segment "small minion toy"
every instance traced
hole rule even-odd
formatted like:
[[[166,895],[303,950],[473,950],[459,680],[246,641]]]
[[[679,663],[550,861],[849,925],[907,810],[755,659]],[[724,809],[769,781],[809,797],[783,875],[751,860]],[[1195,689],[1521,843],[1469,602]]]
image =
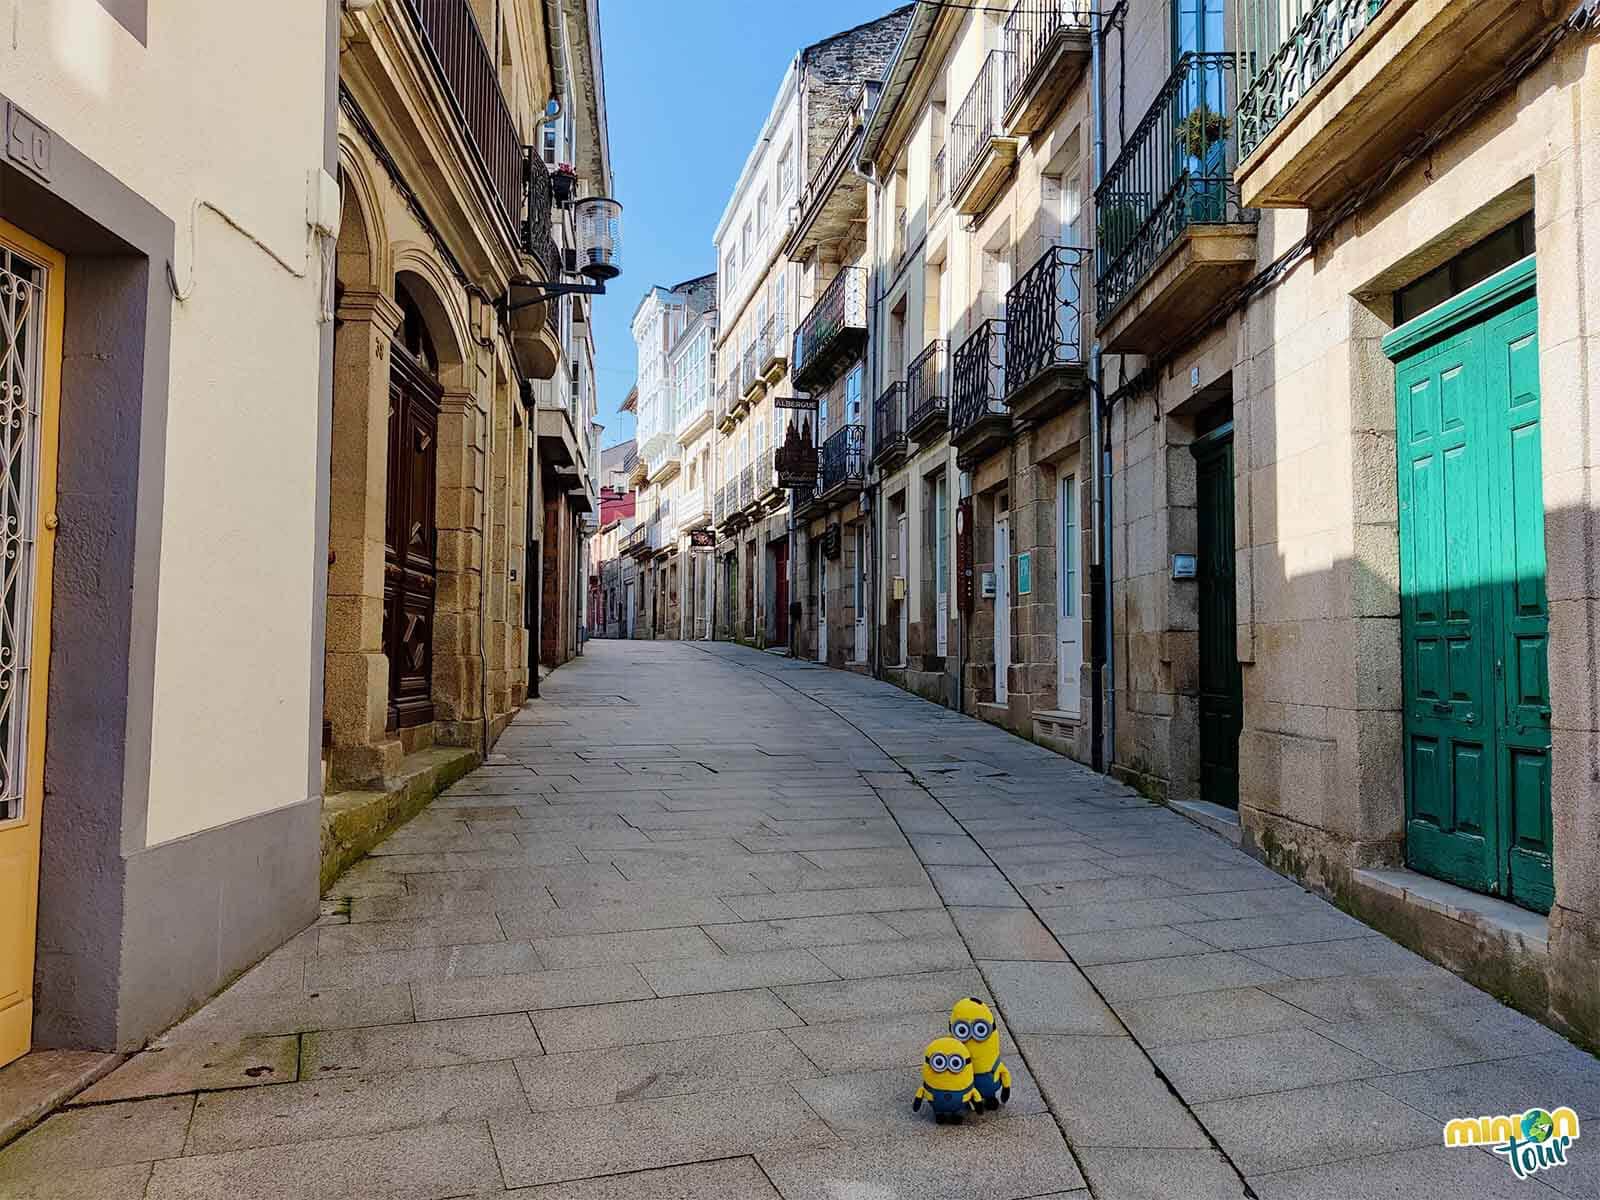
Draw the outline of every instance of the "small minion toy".
[[[961,1123],[964,1112],[980,1112],[983,1105],[981,1093],[974,1087],[972,1067],[962,1043],[950,1037],[940,1037],[929,1044],[925,1051],[921,1084],[915,1094],[912,1111],[918,1111],[925,1099],[931,1103],[937,1124]]]
[[[1000,1037],[992,1011],[977,998],[969,997],[956,1002],[952,1010],[949,1029],[953,1038],[962,1042],[974,1074],[973,1083],[989,1110],[996,1109],[1009,1100],[1012,1076],[1000,1057]]]

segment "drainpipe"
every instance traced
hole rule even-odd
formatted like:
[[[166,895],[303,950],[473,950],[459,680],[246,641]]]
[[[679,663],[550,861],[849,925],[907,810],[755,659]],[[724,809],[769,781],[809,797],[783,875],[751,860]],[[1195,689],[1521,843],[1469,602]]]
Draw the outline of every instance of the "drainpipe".
[[[1090,438],[1094,454],[1101,460],[1092,475],[1092,517],[1096,532],[1094,550],[1100,581],[1103,660],[1095,674],[1094,767],[1107,772],[1114,763],[1116,714],[1115,693],[1115,632],[1114,628],[1111,481],[1109,418],[1102,383],[1102,353],[1098,338],[1091,348],[1089,375],[1091,389]],[[1093,169],[1096,194],[1104,178],[1107,163],[1104,53],[1106,32],[1102,12],[1097,9],[1094,14],[1096,27],[1091,43],[1093,83],[1091,93],[1094,129]]]

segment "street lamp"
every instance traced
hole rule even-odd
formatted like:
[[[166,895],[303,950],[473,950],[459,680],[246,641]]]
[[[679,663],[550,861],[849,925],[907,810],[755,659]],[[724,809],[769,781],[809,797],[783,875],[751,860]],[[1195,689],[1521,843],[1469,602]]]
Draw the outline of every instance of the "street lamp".
[[[591,282],[564,282],[559,279],[535,280],[524,277],[515,278],[510,283],[507,311],[515,311],[534,306],[563,295],[605,295],[606,283],[621,274],[621,204],[613,199],[602,197],[590,197],[572,203],[577,244],[573,252],[577,272]],[[563,267],[557,267],[558,274],[566,273]]]

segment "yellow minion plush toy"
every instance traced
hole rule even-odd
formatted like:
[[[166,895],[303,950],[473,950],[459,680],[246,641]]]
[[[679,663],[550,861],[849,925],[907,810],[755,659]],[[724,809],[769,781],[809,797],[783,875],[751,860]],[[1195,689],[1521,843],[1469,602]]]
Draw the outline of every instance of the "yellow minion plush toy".
[[[1000,1038],[993,1012],[976,997],[969,997],[958,1001],[952,1009],[949,1031],[953,1038],[963,1043],[973,1074],[973,1085],[981,1095],[987,1108],[993,1110],[1009,1100],[1011,1085],[1010,1072],[1000,1057]]]
[[[980,1112],[983,1104],[981,1093],[974,1087],[972,1067],[962,1043],[950,1037],[941,1037],[930,1043],[925,1050],[921,1084],[914,1095],[913,1111],[919,1110],[924,1100],[930,1101],[937,1124],[961,1123],[964,1111]]]

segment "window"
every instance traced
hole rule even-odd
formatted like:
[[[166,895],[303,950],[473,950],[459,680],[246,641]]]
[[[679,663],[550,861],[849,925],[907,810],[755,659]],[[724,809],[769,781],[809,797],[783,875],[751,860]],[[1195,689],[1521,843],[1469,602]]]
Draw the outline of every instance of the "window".
[[[793,141],[786,143],[780,156],[778,167],[778,192],[780,197],[787,197],[794,185],[794,168]]]
[[[747,263],[751,260],[753,249],[753,218],[746,217],[742,231],[741,250],[743,258]]]
[[[1395,293],[1394,314],[1396,325],[1403,324],[1535,252],[1535,236],[1533,217],[1529,214],[1483,239],[1450,261]]]
[[[726,257],[724,272],[724,280],[723,289],[725,295],[730,291],[737,279],[738,261],[737,249],[730,249]]]
[[[763,187],[758,199],[756,217],[756,229],[758,236],[765,236],[769,220],[769,209],[770,205],[768,191]]]
[[[775,321],[775,328],[781,332],[786,331],[786,274],[780,272],[775,284],[773,309]]]

